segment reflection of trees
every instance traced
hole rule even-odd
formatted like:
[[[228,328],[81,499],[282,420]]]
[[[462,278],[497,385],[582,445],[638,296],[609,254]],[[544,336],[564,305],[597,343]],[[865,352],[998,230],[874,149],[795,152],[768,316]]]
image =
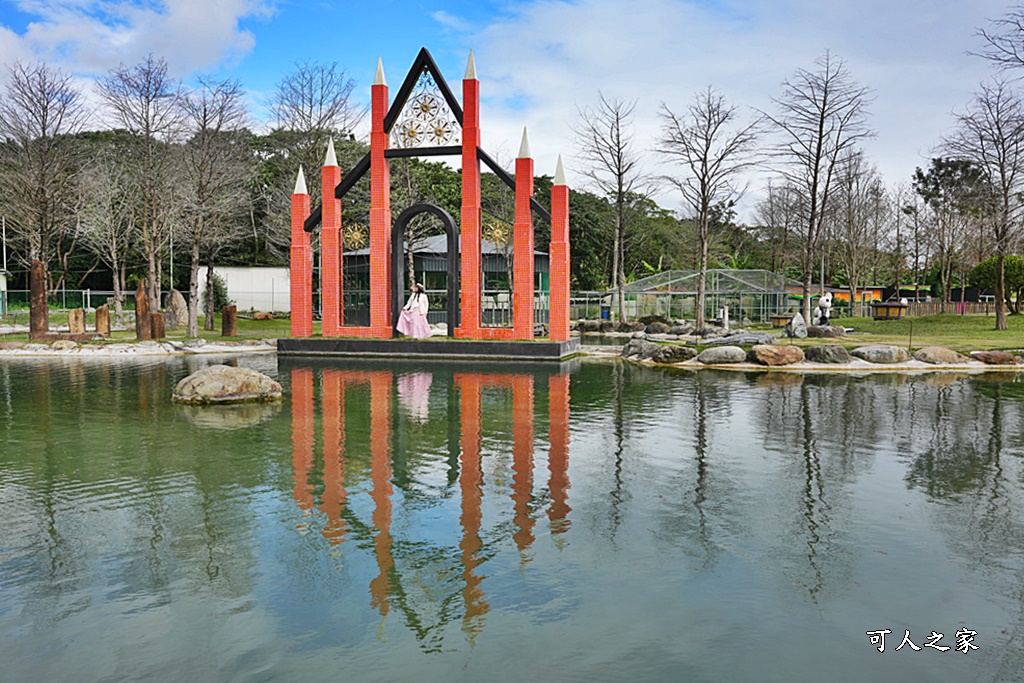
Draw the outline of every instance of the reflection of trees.
[[[1003,376],[972,379],[935,390],[933,419],[922,431],[931,432],[931,438],[922,438],[920,447],[915,448],[906,478],[909,486],[920,489],[939,504],[935,509],[934,524],[947,538],[950,546],[971,568],[974,581],[983,583],[988,593],[1002,598],[1001,603],[1017,611],[1016,622],[1007,633],[989,635],[989,655],[985,667],[992,671],[993,680],[1012,680],[1019,675],[1024,653],[1024,569],[1020,553],[1024,545],[1024,457],[1024,437],[1021,430],[1024,393],[1016,376]]]
[[[90,589],[97,579],[116,589],[115,596],[152,595],[152,604],[171,604],[175,590],[201,591],[228,598],[250,593],[253,546],[248,540],[251,515],[246,512],[246,493],[259,478],[262,461],[243,446],[244,457],[239,457],[238,435],[193,428],[169,403],[170,386],[188,372],[182,362],[139,360],[120,363],[71,359],[0,363],[0,470],[0,501],[16,495],[15,514],[0,518],[0,535],[10,547],[19,547],[20,574],[31,579],[17,590],[24,590],[25,613],[41,622],[41,632],[55,632],[54,623],[103,606],[94,604]],[[262,438],[263,427],[253,428],[250,438]]]

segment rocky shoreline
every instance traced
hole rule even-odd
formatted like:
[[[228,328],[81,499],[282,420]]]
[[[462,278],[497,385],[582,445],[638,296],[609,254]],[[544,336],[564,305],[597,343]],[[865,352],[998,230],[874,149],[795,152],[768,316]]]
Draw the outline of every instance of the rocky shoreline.
[[[63,340],[50,343],[20,342],[0,342],[0,358],[17,357],[97,357],[177,356],[199,354],[252,353],[269,353],[276,352],[276,339],[245,340],[236,342],[228,341],[207,341],[200,338],[184,341],[151,341],[116,343],[94,343]]]

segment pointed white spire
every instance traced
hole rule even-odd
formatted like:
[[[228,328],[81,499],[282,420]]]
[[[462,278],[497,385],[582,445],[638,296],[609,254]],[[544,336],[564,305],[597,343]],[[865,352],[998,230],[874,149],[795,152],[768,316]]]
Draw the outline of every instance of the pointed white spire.
[[[292,194],[308,194],[302,166],[300,165],[297,177],[295,188]]]
[[[553,185],[558,186],[562,186],[566,185],[564,170],[562,161],[562,157],[559,153],[558,157],[555,174],[553,182]]]
[[[383,66],[381,57],[378,57],[378,63],[377,68],[373,85],[386,85]]]
[[[522,139],[521,144],[517,158],[530,158],[531,154],[527,135],[527,131],[526,127],[524,127]]]
[[[464,80],[476,80],[477,78],[475,63],[474,53],[471,48],[469,56],[468,62],[464,78]]]
[[[326,167],[334,167],[338,166],[335,150],[333,142],[333,138],[330,138],[325,160],[323,165]]]

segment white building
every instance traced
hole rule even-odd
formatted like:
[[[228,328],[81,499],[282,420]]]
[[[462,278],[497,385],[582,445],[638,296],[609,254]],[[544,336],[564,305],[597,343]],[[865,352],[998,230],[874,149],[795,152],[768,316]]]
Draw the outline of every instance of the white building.
[[[290,311],[290,273],[288,267],[251,267],[215,266],[214,272],[226,282],[229,299],[233,300],[239,311],[271,311],[286,312]],[[205,287],[207,267],[199,268],[200,297],[205,297]]]

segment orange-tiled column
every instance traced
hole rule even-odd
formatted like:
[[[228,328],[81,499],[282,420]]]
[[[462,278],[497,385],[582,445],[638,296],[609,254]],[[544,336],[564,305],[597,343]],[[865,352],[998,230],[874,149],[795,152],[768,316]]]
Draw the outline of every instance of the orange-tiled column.
[[[532,340],[534,325],[534,240],[531,207],[531,200],[534,189],[534,161],[530,158],[525,128],[519,156],[516,160],[515,185],[515,215],[513,232],[514,246],[514,257],[513,276],[514,280],[513,303],[513,316],[514,338],[521,340]]]
[[[548,513],[552,536],[566,532],[570,526],[568,515],[572,508],[567,503],[570,484],[568,476],[569,454],[569,389],[570,375],[566,374],[551,375],[548,381],[549,399],[549,468],[550,474],[549,487],[551,498]]]
[[[520,551],[528,550],[534,541],[533,529],[535,522],[530,512],[529,505],[532,495],[533,473],[533,410],[534,394],[533,375],[516,375],[512,381],[513,403],[512,445],[513,455],[513,479],[514,525],[518,530],[513,537]]]
[[[341,267],[340,259],[341,201],[335,198],[335,190],[341,179],[341,171],[337,164],[332,141],[321,174],[322,197],[321,250],[322,287],[321,296],[322,334],[325,338],[339,335],[341,321],[340,283]]]
[[[304,223],[310,214],[310,198],[306,189],[303,172],[300,166],[295,191],[291,196],[291,237],[290,260],[290,337],[310,337],[313,332],[312,309],[312,255],[309,236],[304,229]]]
[[[371,89],[370,181],[371,187],[370,226],[369,244],[370,250],[370,325],[373,336],[380,338],[389,338],[393,336],[391,302],[391,242],[390,179],[389,164],[384,155],[389,143],[388,135],[383,126],[389,104],[388,88],[384,80],[382,66],[379,62],[375,82]]]
[[[570,261],[569,238],[569,189],[565,183],[561,160],[559,156],[551,198],[551,240],[549,250],[550,276],[550,291],[549,334],[551,341],[565,341],[569,340],[570,322]]]
[[[479,82],[476,76],[474,60],[471,52],[466,75],[463,81],[462,175],[462,196],[460,238],[460,253],[461,323],[455,335],[467,338],[478,338],[481,320],[482,273],[481,254],[481,191],[480,168],[477,152],[480,142],[479,106],[480,102]]]

